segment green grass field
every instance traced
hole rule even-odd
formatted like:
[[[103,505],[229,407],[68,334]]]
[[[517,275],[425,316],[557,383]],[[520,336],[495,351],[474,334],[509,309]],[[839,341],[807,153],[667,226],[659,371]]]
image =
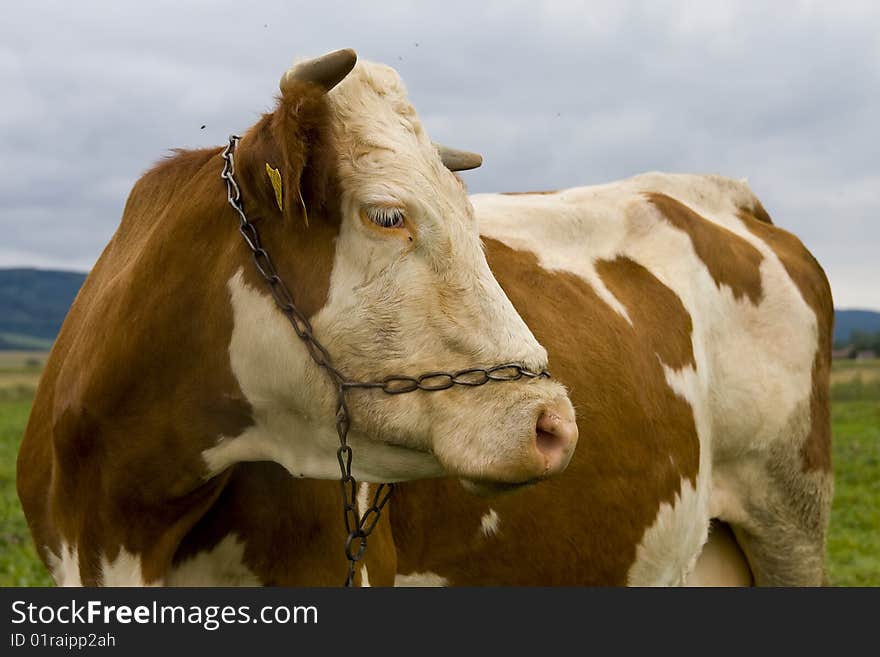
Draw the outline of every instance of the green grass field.
[[[838,586],[880,586],[880,375],[880,361],[856,362],[836,363],[832,377],[834,456],[836,485],[828,547],[828,570],[831,583]],[[0,586],[51,586],[51,581],[36,555],[20,508],[15,489],[15,463],[19,442],[26,423],[34,390],[46,355],[32,352],[0,352]]]

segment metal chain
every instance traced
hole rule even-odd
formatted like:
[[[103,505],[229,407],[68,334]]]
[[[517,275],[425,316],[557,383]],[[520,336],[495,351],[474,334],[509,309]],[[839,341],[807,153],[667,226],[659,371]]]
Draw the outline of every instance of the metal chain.
[[[232,134],[222,156],[224,163],[220,177],[226,181],[228,202],[237,213],[240,221],[239,231],[251,252],[256,269],[266,283],[278,309],[287,317],[297,335],[304,343],[313,361],[328,373],[336,390],[335,424],[339,442],[337,457],[341,474],[340,483],[342,492],[344,524],[347,535],[344,552],[348,561],[348,570],[345,587],[353,585],[356,564],[363,558],[367,545],[367,539],[375,528],[394,490],[394,484],[384,482],[378,486],[367,510],[360,515],[356,507],[357,481],[351,473],[353,451],[346,440],[351,423],[345,393],[351,389],[380,389],[387,394],[396,395],[420,390],[430,392],[449,389],[454,386],[475,387],[491,382],[514,381],[524,378],[550,378],[550,373],[545,370],[534,372],[517,363],[509,363],[486,368],[470,368],[452,372],[428,372],[418,376],[392,375],[378,381],[351,381],[333,366],[329,353],[315,337],[309,320],[297,309],[291,293],[279,275],[267,251],[262,246],[257,228],[245,215],[240,189],[235,179],[234,152],[240,137]]]

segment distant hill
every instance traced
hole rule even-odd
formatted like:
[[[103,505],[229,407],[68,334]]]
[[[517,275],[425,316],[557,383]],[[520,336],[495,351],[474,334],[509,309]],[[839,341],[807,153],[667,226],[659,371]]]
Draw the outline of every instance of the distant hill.
[[[853,309],[851,310],[835,310],[835,317],[834,340],[835,344],[844,345],[850,340],[851,335],[854,331],[858,331],[871,333],[880,332],[880,312]]]
[[[49,348],[57,333],[70,306],[85,278],[86,273],[33,269],[0,269],[0,349],[40,350]],[[865,310],[836,310],[834,340],[838,344],[846,344],[853,331],[880,332],[880,312]]]
[[[30,269],[0,269],[0,349],[47,349],[57,334],[69,308],[86,277],[86,273]]]

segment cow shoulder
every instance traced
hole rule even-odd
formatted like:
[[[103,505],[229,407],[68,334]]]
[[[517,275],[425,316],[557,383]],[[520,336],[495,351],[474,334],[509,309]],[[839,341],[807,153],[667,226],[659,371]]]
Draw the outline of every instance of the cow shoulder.
[[[23,504],[47,561],[67,564],[64,570],[79,569],[78,580],[87,585],[110,581],[118,570],[132,575],[132,582],[153,582],[163,575],[177,542],[222,491],[223,477],[207,482],[201,450],[222,435],[237,434],[251,422],[249,406],[240,395],[228,365],[227,346],[232,323],[223,278],[206,277],[199,286],[191,284],[194,270],[179,266],[184,258],[197,263],[199,249],[223,249],[223,237],[211,235],[211,218],[222,213],[224,198],[213,200],[220,163],[215,151],[180,152],[143,176],[130,195],[121,225],[81,289],[61,330],[43,376],[20,453],[19,484]],[[213,159],[217,170],[202,171]],[[152,523],[137,522],[148,514]]]

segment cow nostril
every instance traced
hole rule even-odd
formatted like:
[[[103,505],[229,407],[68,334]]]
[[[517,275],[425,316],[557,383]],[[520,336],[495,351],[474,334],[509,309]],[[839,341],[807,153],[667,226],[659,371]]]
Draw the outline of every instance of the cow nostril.
[[[568,463],[578,436],[577,426],[574,421],[565,419],[555,412],[546,409],[537,420],[536,427],[535,447],[545,460],[546,469],[548,472],[561,470]]]
[[[563,447],[561,438],[553,433],[537,428],[536,431],[536,446],[541,453],[547,455],[558,450]]]

